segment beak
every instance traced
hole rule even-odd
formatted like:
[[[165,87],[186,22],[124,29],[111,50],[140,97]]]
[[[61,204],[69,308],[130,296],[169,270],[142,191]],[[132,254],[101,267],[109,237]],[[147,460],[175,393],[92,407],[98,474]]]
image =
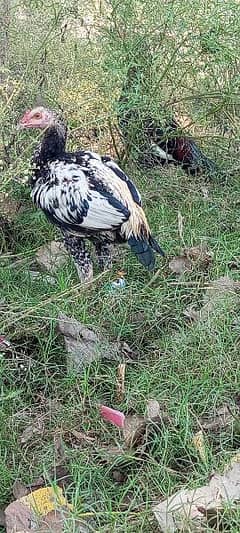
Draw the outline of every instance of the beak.
[[[19,122],[16,127],[17,131],[24,129],[25,125],[23,123]]]

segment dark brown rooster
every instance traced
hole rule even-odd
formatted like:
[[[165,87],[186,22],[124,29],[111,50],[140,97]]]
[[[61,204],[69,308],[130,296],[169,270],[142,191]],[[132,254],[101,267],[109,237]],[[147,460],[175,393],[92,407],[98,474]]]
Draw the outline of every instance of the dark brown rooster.
[[[137,156],[138,162],[144,166],[149,167],[159,165],[171,164],[182,167],[187,174],[194,175],[205,173],[210,175],[215,174],[217,169],[214,163],[207,157],[203,153],[197,145],[194,139],[185,133],[174,118],[163,120],[164,125],[160,125],[158,120],[148,117],[141,118],[139,111],[132,103],[132,97],[135,87],[139,86],[138,79],[139,70],[135,67],[131,67],[128,72],[126,82],[123,88],[119,103],[118,120],[124,142],[129,153],[130,147],[134,146]]]

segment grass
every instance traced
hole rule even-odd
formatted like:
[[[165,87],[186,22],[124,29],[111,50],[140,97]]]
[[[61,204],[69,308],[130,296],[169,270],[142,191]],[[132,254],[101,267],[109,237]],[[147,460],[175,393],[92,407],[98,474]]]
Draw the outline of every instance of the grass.
[[[204,241],[214,253],[214,260],[209,272],[196,271],[177,279],[169,271],[167,261],[159,261],[159,275],[151,285],[151,278],[128,251],[118,260],[114,270],[106,276],[111,279],[119,268],[126,270],[127,287],[122,291],[110,294],[106,287],[106,280],[101,278],[86,291],[79,287],[74,267],[70,262],[57,276],[56,286],[49,286],[44,280],[32,281],[28,272],[34,249],[53,238],[54,230],[30,207],[18,216],[17,227],[21,241],[14,243],[12,252],[26,259],[15,268],[7,261],[1,269],[1,296],[6,300],[3,309],[1,330],[7,334],[14,347],[15,359],[3,355],[1,359],[1,504],[7,503],[10,499],[13,480],[18,477],[29,483],[52,464],[54,450],[53,437],[59,427],[66,433],[72,428],[95,431],[96,443],[75,449],[65,443],[66,452],[74,482],[68,491],[79,513],[94,513],[94,521],[99,531],[154,531],[155,525],[151,511],[151,502],[165,497],[183,486],[192,487],[205,483],[213,471],[220,470],[236,451],[239,443],[231,432],[224,431],[215,438],[211,434],[207,439],[207,463],[203,463],[194,449],[192,442],[197,418],[225,402],[232,404],[239,390],[239,329],[232,326],[238,319],[238,309],[228,307],[207,323],[189,327],[182,312],[190,303],[197,306],[201,303],[206,283],[224,274],[238,279],[238,270],[229,271],[228,263],[238,257],[238,246],[236,196],[237,182],[208,185],[209,197],[205,199],[202,192],[204,180],[186,177],[179,171],[150,172],[142,176],[138,171],[134,177],[146,197],[145,204],[151,225],[165,250],[171,255],[178,253],[182,245],[178,232],[178,210],[184,218],[184,244],[188,246]],[[125,399],[119,406],[116,401],[116,363],[96,362],[79,376],[67,375],[65,354],[61,340],[56,332],[55,322],[60,310],[79,319],[90,327],[96,325],[111,339],[118,338],[125,341],[139,353],[139,361],[127,365]],[[104,424],[99,418],[97,404],[101,403],[143,414],[147,398],[154,398],[167,407],[174,421],[174,427],[163,427],[162,431],[151,436],[145,453],[141,456],[130,451],[119,458],[105,458],[102,448],[106,444],[113,446],[121,441],[121,435],[113,428]],[[31,419],[27,411],[47,416],[44,438],[34,437],[24,446],[20,446],[21,433]],[[230,531],[237,531],[238,511],[229,517]],[[48,399],[57,399],[60,405],[57,411],[49,414]],[[115,469],[123,473],[123,482],[117,483],[112,476]]]
[[[73,480],[67,492],[78,517],[87,518],[93,529],[102,533],[119,532],[155,532],[157,526],[152,513],[152,505],[183,487],[191,488],[206,484],[213,472],[222,470],[239,449],[239,434],[231,427],[205,435],[206,462],[201,459],[193,445],[193,436],[199,428],[199,418],[226,402],[233,407],[239,391],[239,301],[223,301],[208,320],[190,325],[183,312],[190,305],[201,308],[208,283],[225,275],[239,280],[239,121],[237,69],[239,54],[239,1],[228,0],[223,7],[220,2],[164,2],[159,11],[158,0],[144,3],[124,0],[118,5],[112,0],[100,7],[102,33],[89,40],[82,40],[72,32],[62,42],[60,29],[65,17],[71,15],[75,23],[84,13],[82,7],[76,15],[65,2],[63,7],[52,4],[47,8],[39,2],[31,3],[30,12],[13,3],[10,24],[5,88],[1,86],[1,128],[5,141],[11,141],[10,162],[4,165],[4,149],[0,144],[1,191],[23,204],[8,231],[0,226],[0,332],[11,341],[13,352],[0,352],[0,506],[11,502],[14,479],[21,478],[24,483],[31,483],[57,463],[56,436],[62,433],[66,460]],[[55,285],[50,285],[44,277],[33,280],[30,274],[36,250],[59,235],[39,211],[34,210],[29,197],[31,192],[20,180],[28,175],[29,159],[36,142],[36,133],[14,134],[13,126],[24,109],[31,106],[40,91],[52,107],[62,105],[70,123],[69,146],[114,152],[112,139],[109,133],[109,121],[114,132],[118,96],[129,65],[135,64],[143,70],[142,84],[132,96],[132,102],[139,111],[139,123],[149,109],[158,117],[163,111],[163,102],[167,102],[169,111],[193,123],[190,129],[208,155],[215,160],[225,175],[208,182],[201,178],[188,177],[178,168],[157,168],[143,172],[132,159],[127,162],[125,169],[142,191],[144,207],[154,234],[167,254],[167,259],[158,258],[156,278],[149,275],[126,248],[116,257],[113,269],[102,277],[95,267],[96,279],[87,289],[80,286],[72,261],[56,273]],[[116,397],[117,362],[97,361],[78,375],[67,372],[66,355],[63,340],[57,332],[56,321],[61,311],[100,331],[111,340],[125,341],[139,355],[137,360],[127,364],[124,400],[118,404]],[[154,398],[169,412],[172,422],[149,434],[144,450],[129,450],[117,456],[111,454],[112,448],[124,442],[121,433],[100,420],[97,404],[102,403],[132,413],[144,414],[148,398]],[[207,270],[196,268],[180,277],[175,276],[168,267],[169,260],[183,248],[205,243],[213,253],[213,262]],[[236,533],[240,530],[240,511],[236,508],[226,511],[225,530]],[[109,292],[108,282],[114,279],[119,269],[126,272],[127,285],[123,291]],[[34,435],[25,443],[21,442],[23,431],[38,420],[42,421],[43,433]],[[93,432],[94,443],[76,442],[71,435],[71,429]],[[183,217],[183,233],[179,232],[179,217]],[[151,60],[146,56],[149,42],[152,51]],[[106,22],[111,10],[113,27]],[[94,127],[98,131],[99,139],[92,135]],[[19,32],[24,45],[19,47]]]

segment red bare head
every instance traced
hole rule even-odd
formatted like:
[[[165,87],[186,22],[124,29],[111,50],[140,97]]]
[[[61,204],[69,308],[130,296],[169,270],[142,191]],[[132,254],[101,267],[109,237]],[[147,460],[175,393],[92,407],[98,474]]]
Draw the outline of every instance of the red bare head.
[[[19,122],[19,128],[37,128],[44,129],[50,127],[54,123],[56,116],[55,112],[41,106],[40,106],[31,110],[27,110]]]

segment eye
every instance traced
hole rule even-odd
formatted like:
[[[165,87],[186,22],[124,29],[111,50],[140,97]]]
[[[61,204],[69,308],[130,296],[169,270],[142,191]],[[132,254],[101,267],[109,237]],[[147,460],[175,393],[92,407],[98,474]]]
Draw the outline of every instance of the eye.
[[[35,119],[40,119],[41,118],[41,114],[40,113],[36,113],[34,116]]]

